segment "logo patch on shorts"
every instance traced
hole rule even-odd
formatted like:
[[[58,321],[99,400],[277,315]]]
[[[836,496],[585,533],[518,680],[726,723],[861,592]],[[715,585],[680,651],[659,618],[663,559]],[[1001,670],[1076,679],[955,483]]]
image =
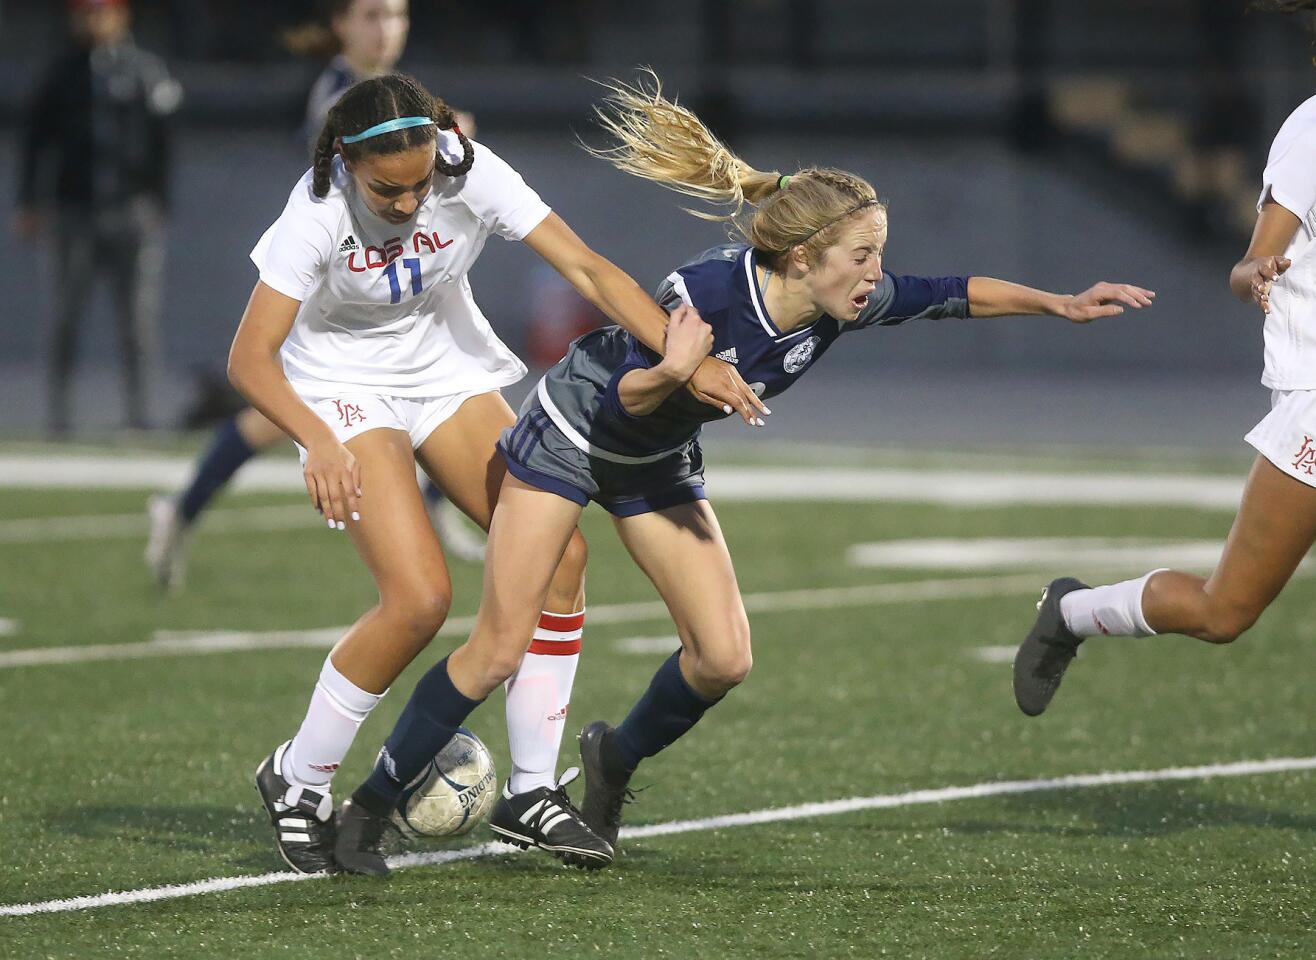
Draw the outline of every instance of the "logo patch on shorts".
[[[783,362],[783,369],[789,374],[794,374],[804,369],[810,362],[818,345],[822,342],[822,338],[818,336],[811,336],[804,341],[792,348],[785,356]]]
[[[340,419],[344,427],[351,427],[367,419],[360,405],[345,402],[341,400],[334,401]]]
[[[1308,475],[1314,475],[1313,467],[1316,467],[1316,447],[1311,436],[1304,435],[1303,443],[1292,465],[1295,470],[1301,470]]]

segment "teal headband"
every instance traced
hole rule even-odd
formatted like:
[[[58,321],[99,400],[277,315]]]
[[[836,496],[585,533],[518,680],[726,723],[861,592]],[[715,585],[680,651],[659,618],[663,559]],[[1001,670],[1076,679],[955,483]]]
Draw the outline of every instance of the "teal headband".
[[[388,133],[415,127],[435,124],[436,121],[428,117],[413,116],[396,118],[373,126],[360,133],[341,137],[341,142],[345,144],[351,144]]]

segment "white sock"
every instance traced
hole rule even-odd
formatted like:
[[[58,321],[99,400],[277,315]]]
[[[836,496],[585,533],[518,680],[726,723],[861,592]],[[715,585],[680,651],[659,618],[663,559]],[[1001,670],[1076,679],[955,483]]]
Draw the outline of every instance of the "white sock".
[[[1099,635],[1146,637],[1156,634],[1145,619],[1142,609],[1142,596],[1149,578],[1162,570],[1158,569],[1150,572],[1139,578],[1093,588],[1072,591],[1060,599],[1060,611],[1067,627],[1078,637],[1087,637]]]
[[[565,615],[546,612],[542,614],[531,645],[518,670],[506,683],[506,721],[512,765],[508,788],[514,795],[555,785],[555,769],[562,739],[579,655],[585,612]]]
[[[340,673],[327,656],[314,690],[305,718],[283,757],[281,775],[292,784],[308,787],[323,787],[328,785],[350,747],[361,724],[384,695],[370,693],[358,687]]]

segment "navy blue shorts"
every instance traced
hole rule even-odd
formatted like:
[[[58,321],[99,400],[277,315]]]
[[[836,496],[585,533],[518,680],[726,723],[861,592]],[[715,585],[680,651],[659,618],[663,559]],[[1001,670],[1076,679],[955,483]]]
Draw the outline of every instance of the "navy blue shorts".
[[[705,499],[702,453],[697,440],[691,440],[683,447],[657,459],[636,463],[641,458],[617,458],[612,454],[598,455],[579,448],[552,420],[532,393],[523,405],[516,425],[503,431],[498,443],[510,473],[522,482],[585,506],[593,499],[614,516],[628,517]]]

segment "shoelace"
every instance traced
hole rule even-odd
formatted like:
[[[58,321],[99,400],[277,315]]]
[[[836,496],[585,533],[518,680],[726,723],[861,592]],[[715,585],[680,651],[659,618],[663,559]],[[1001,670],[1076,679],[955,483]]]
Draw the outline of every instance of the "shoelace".
[[[621,792],[614,795],[606,810],[607,822],[610,827],[619,827],[621,822],[621,813],[624,805],[636,803],[639,799],[637,794],[644,791],[647,787],[632,788],[627,785]]]

